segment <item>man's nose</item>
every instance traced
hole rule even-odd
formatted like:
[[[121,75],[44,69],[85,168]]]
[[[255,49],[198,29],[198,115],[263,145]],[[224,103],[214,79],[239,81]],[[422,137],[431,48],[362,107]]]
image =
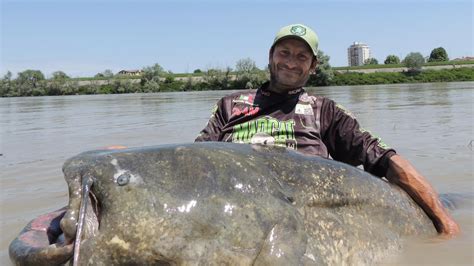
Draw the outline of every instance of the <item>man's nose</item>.
[[[286,58],[285,63],[286,64],[288,68],[295,68],[297,65],[296,57],[292,55],[291,55]]]

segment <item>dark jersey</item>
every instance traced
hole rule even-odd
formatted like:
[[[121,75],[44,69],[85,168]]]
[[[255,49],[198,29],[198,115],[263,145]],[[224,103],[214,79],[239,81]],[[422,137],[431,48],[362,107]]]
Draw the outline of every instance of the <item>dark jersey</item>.
[[[354,116],[329,98],[308,95],[303,88],[290,91],[285,94],[274,93],[267,90],[268,82],[257,90],[247,90],[238,92],[225,97],[218,101],[207,125],[201,132],[195,141],[217,141],[273,145],[282,146],[293,149],[304,154],[320,156],[327,158],[331,157],[336,160],[356,166],[363,165],[365,170],[379,177],[386,175],[388,167],[388,160],[396,151],[387,147],[381,140],[360,127]]]

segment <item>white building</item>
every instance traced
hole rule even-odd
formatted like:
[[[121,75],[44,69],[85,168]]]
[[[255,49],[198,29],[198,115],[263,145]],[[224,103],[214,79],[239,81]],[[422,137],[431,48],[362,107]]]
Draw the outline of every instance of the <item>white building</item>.
[[[348,49],[348,65],[351,66],[357,66],[364,65],[364,63],[367,59],[371,58],[370,47],[367,45],[362,43],[356,42],[354,42]]]

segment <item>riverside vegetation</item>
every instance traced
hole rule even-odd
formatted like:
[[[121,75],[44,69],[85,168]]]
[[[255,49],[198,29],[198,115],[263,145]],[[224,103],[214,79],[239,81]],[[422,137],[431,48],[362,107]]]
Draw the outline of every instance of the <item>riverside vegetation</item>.
[[[112,71],[108,70],[98,74],[92,78],[71,78],[61,71],[54,72],[51,78],[47,79],[40,70],[27,70],[18,73],[16,78],[12,79],[12,73],[8,72],[0,81],[0,97],[64,95],[100,94],[141,93],[175,91],[224,90],[231,90],[257,88],[268,79],[269,75],[268,69],[259,69],[251,58],[238,60],[234,69],[229,67],[222,69],[195,70],[193,74],[175,74],[169,71],[165,71],[159,64],[143,68],[140,76],[113,75]],[[433,50],[426,63],[421,53],[409,53],[401,63],[398,57],[394,55],[388,55],[383,65],[378,65],[377,60],[367,60],[366,65],[356,67],[332,68],[329,63],[329,57],[320,51],[318,55],[319,64],[316,75],[312,75],[306,86],[370,85],[379,84],[466,81],[474,81],[474,67],[462,67],[467,64],[472,66],[474,61],[449,61],[444,49],[440,47]],[[401,68],[405,69],[400,72],[386,72],[362,73],[353,71],[362,69]],[[439,65],[454,66],[450,69],[432,70],[422,69],[423,66],[436,66]]]

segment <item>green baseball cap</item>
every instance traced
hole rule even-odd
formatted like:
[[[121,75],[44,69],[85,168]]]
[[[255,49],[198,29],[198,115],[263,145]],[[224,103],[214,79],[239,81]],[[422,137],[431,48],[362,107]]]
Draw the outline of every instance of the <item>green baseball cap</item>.
[[[279,41],[283,39],[290,38],[298,38],[306,42],[313,52],[314,56],[317,56],[318,46],[318,37],[314,31],[310,28],[302,24],[291,24],[280,29],[276,36],[272,45],[272,49],[275,44]]]

